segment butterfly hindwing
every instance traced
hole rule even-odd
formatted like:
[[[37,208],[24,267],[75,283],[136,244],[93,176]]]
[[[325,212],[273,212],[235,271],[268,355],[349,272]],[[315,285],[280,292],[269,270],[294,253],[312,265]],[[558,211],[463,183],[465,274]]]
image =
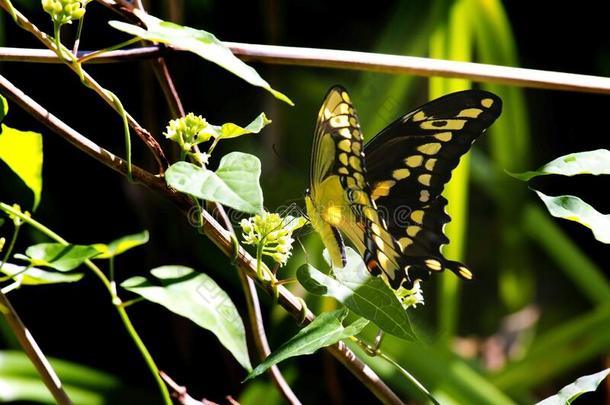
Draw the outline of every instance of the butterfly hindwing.
[[[445,211],[446,200],[440,195],[453,170],[458,164],[461,156],[469,150],[472,144],[500,115],[502,103],[498,97],[491,93],[478,90],[467,90],[450,94],[430,102],[405,115],[391,124],[370,141],[365,148],[367,172],[367,179],[371,185],[373,198],[386,219],[390,233],[398,240],[404,255],[417,258],[424,258],[424,266],[433,271],[438,267],[434,261],[440,261],[441,269],[448,268],[464,278],[471,278],[471,274],[465,266],[460,263],[445,260],[440,253],[440,247],[449,241],[443,231],[443,226],[451,220]],[[433,266],[426,266],[426,260],[432,260]]]

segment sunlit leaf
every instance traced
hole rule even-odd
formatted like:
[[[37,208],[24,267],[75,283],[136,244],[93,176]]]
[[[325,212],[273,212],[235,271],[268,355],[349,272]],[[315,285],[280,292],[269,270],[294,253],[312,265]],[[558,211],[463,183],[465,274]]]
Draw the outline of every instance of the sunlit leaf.
[[[556,159],[539,168],[537,171],[529,171],[522,173],[508,173],[512,176],[523,181],[527,181],[534,177],[553,174],[568,176],[572,176],[581,174],[602,175],[610,175],[610,151],[605,149],[599,149],[596,150],[569,154]]]
[[[8,127],[2,123],[0,137],[0,159],[4,161],[7,165],[25,184],[34,193],[34,198],[33,209],[36,209],[40,201],[42,189],[43,142],[41,134],[29,131],[22,131]]]
[[[574,400],[584,393],[595,391],[599,385],[610,373],[610,368],[597,373],[579,378],[577,380],[561,389],[557,394],[537,403],[537,405],[562,405],[569,404]]]
[[[90,245],[99,251],[101,253],[94,258],[98,259],[107,259],[118,255],[133,248],[147,243],[149,239],[149,233],[145,230],[143,232],[131,235],[127,235],[113,241],[108,244],[96,244]]]
[[[165,175],[167,184],[178,191],[209,201],[214,201],[243,212],[254,214],[262,212],[263,206],[263,197],[259,182],[261,167],[259,159],[252,155],[239,152],[231,152],[223,157],[216,172],[185,162],[178,162],[169,167]]]
[[[202,131],[211,135],[216,138],[226,139],[233,138],[243,135],[253,133],[258,134],[264,127],[272,122],[266,117],[265,113],[261,113],[258,117],[245,127],[241,127],[233,123],[226,123],[221,126],[218,126],[210,124]]]
[[[372,276],[367,270],[360,256],[352,249],[347,246],[346,251],[347,265],[343,268],[333,268],[334,278],[328,276],[308,264],[301,267],[297,270],[297,278],[305,288],[312,294],[332,297],[342,303],[356,314],[371,321],[386,332],[404,339],[413,340],[415,336],[405,310],[392,290],[381,278]]]
[[[40,243],[42,244],[32,245],[26,249],[26,255],[30,262],[35,266],[43,266],[50,267],[59,271],[69,271],[75,269],[85,261],[99,254],[99,253],[94,247],[83,245],[65,245],[58,243]],[[25,258],[20,255],[19,258]]]
[[[227,294],[206,274],[196,272],[190,268],[182,266],[161,266],[150,271],[155,280],[152,282],[141,276],[133,277],[123,282],[122,287],[164,307],[173,312],[189,319],[201,327],[214,333],[218,338],[221,344],[231,352],[235,358],[246,370],[250,371],[251,369],[246,342],[244,324],[235,306]]]
[[[0,94],[0,122],[2,122],[2,121],[8,112],[8,104],[6,99]]]
[[[243,62],[239,59],[211,33],[204,31],[162,20],[135,9],[134,12],[142,22],[146,25],[146,29],[138,26],[117,21],[108,22],[113,28],[150,41],[169,44],[177,48],[184,49],[194,53],[205,59],[218,65],[229,71],[251,84],[265,89],[271,93],[277,98],[289,104],[294,105],[288,97],[272,88],[254,69]]]
[[[9,276],[13,276],[13,279],[23,285],[33,285],[50,284],[70,282],[75,282],[80,280],[85,275],[82,273],[60,273],[41,269],[34,267],[27,268],[27,266],[22,266],[10,263],[4,263],[1,268],[1,272]]]
[[[602,214],[578,197],[569,195],[555,196],[548,196],[536,190],[534,190],[542,200],[551,214],[555,217],[561,218],[577,222],[591,229],[595,238],[599,241],[608,244],[610,243],[610,214]]]
[[[368,321],[364,319],[359,319],[346,327],[342,326],[342,322],[348,313],[347,307],[333,312],[326,312],[317,317],[312,323],[300,330],[298,334],[283,344],[271,354],[249,374],[246,380],[251,379],[261,374],[274,365],[288,358],[303,355],[311,354],[317,351],[318,349],[332,345],[343,339],[356,335],[367,325]]]

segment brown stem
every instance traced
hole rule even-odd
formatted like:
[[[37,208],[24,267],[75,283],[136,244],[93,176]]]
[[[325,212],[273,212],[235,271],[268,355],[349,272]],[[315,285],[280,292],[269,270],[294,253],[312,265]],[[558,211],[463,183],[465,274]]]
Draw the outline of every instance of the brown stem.
[[[94,143],[58,119],[31,98],[25,94],[2,76],[0,76],[0,89],[4,95],[20,106],[36,119],[85,153],[91,156],[105,165],[123,175],[127,175],[127,165],[125,161]],[[338,344],[325,348],[332,354],[374,394],[383,402],[389,404],[404,404],[387,385],[343,343]],[[133,165],[132,172],[134,181],[141,184],[167,198],[177,206],[187,216],[192,203],[185,195],[177,193],[167,187],[162,178]],[[202,211],[203,222],[202,230],[219,249],[228,257],[233,257],[234,247],[231,236],[207,211]],[[302,308],[302,303],[289,291],[284,286],[278,286],[279,304],[298,320],[306,308]],[[236,266],[251,278],[256,279],[256,260],[243,249],[239,248],[236,261]],[[267,291],[271,295],[275,294],[273,286],[259,282],[259,286]],[[307,309],[305,323],[311,322],[314,318],[313,314]]]
[[[172,391],[172,395],[176,398],[177,402],[183,405],[220,405],[216,403],[205,399],[200,401],[195,399],[189,395],[186,388],[178,384],[168,375],[164,372],[160,370],[159,374],[164,381],[171,390]]]
[[[273,64],[335,68],[398,74],[407,74],[428,77],[438,76],[443,77],[462,78],[474,81],[543,89],[572,91],[590,93],[610,94],[610,79],[605,77],[484,64],[443,60],[419,57],[324,49],[288,47],[225,42],[235,55],[246,61],[256,61]],[[171,52],[181,52],[182,50],[167,46],[163,48],[159,45],[133,49],[112,51],[91,59],[86,63],[112,63],[136,59],[155,58]],[[0,61],[16,61],[38,63],[60,63],[54,53],[46,50],[7,48],[0,48]],[[79,58],[92,51],[80,51]]]
[[[57,403],[63,405],[73,404],[64,389],[59,378],[32,336],[23,323],[5,294],[0,291],[0,309],[11,329],[15,333],[16,337],[24,351],[37,370],[48,389]]]

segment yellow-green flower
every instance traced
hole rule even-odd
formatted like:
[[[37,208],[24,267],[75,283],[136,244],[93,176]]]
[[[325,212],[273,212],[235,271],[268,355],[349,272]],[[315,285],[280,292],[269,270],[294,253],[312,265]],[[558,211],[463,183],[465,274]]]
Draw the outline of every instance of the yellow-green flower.
[[[401,286],[396,292],[397,297],[400,299],[404,308],[407,309],[411,307],[415,308],[418,305],[424,305],[424,299],[419,280],[415,280],[413,288],[407,289]]]
[[[65,24],[69,24],[74,20],[82,18],[85,12],[85,7],[89,2],[91,0],[42,0],[41,3],[43,8],[51,17],[54,23],[61,25]]]
[[[242,234],[244,243],[252,245],[262,245],[262,254],[270,257],[282,266],[285,265],[291,254],[292,245],[294,241],[292,237],[293,231],[303,226],[306,222],[305,218],[288,216],[282,217],[276,213],[271,213],[264,211],[262,215],[256,215],[247,219],[243,219],[240,223],[243,234]]]
[[[165,137],[178,143],[184,151],[189,151],[194,146],[200,143],[208,141],[212,136],[209,132],[204,130],[210,125],[202,116],[190,113],[182,118],[171,120],[166,128]]]

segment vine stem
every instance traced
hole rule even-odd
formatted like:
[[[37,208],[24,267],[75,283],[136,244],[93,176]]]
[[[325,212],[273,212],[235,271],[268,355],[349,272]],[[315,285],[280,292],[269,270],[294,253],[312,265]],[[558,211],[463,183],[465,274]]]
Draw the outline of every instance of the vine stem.
[[[87,260],[83,263],[101,280],[111,297],[113,305],[117,311],[128,333],[140,352],[159,387],[163,400],[166,405],[171,405],[172,403],[168,389],[159,374],[159,370],[155,362],[132,323],[121,301],[116,292],[116,288],[113,283],[107,278],[101,269],[90,260]],[[16,216],[56,242],[68,246],[69,242],[53,231],[44,225],[7,204],[0,202],[0,209],[8,214]]]

